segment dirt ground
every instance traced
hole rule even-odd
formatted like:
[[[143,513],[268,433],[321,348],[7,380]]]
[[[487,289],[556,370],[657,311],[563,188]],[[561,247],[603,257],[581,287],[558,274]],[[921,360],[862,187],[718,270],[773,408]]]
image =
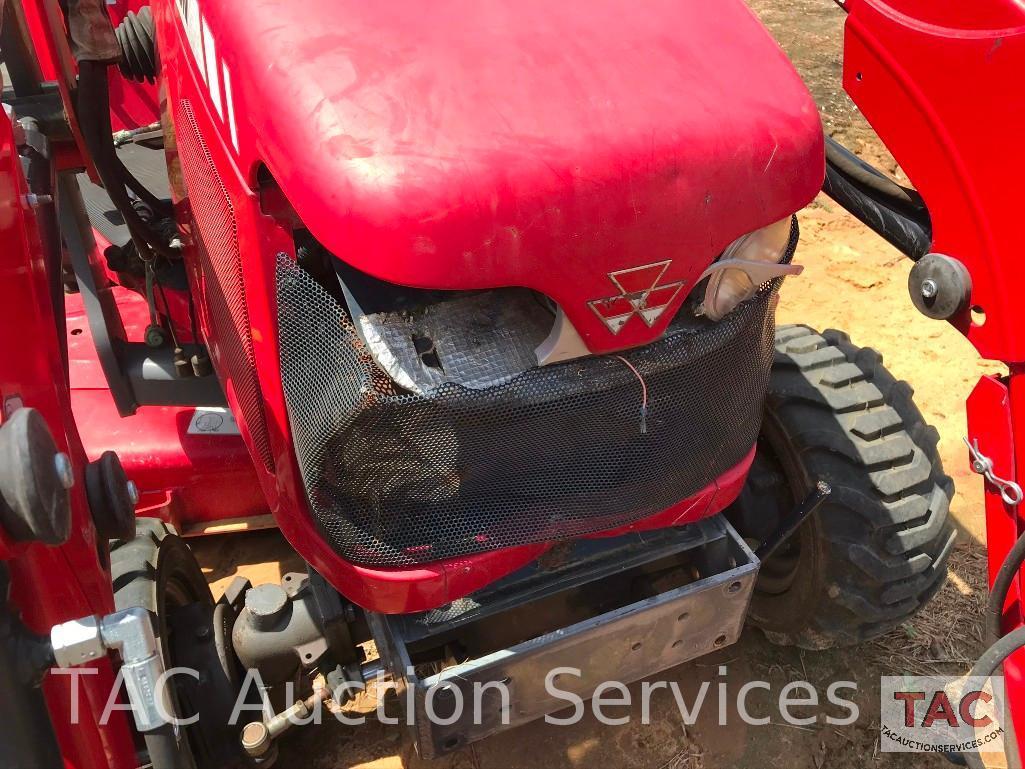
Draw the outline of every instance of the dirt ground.
[[[400,728],[371,723],[356,730],[336,724],[309,727],[282,742],[279,767],[387,769],[402,767],[499,769],[557,767],[643,767],[647,769],[751,769],[774,766],[808,769],[840,767],[947,767],[945,760],[920,754],[878,754],[878,677],[909,673],[961,674],[982,648],[981,614],[985,599],[985,565],[981,483],[968,469],[961,437],[966,433],[964,401],[980,375],[1000,371],[1000,365],[981,360],[967,341],[945,323],[928,320],[914,310],[905,288],[910,262],[828,200],[821,197],[800,214],[802,235],[798,258],[807,268],[801,277],[786,281],[778,320],[848,330],[854,342],[879,349],[893,373],[913,384],[921,411],[940,430],[942,457],[958,488],[951,510],[961,533],[947,585],[925,612],[902,628],[862,648],[812,653],[770,645],[760,633],[750,629],[735,646],[659,675],[661,679],[678,681],[688,698],[703,681],[726,682],[731,692],[755,676],[771,682],[774,698],[787,681],[804,679],[824,690],[829,682],[840,679],[856,681],[862,718],[853,726],[793,726],[776,719],[768,726],[718,725],[714,708],[706,708],[694,726],[684,727],[668,692],[655,694],[652,723],[609,727],[589,718],[572,728],[532,724],[481,742],[434,764],[417,760]],[[823,111],[825,130],[891,173],[900,171],[839,86],[842,12],[826,0],[750,0],[805,77]],[[263,581],[302,567],[275,533],[260,533],[198,542],[198,549],[216,595],[238,571]],[[728,666],[725,680],[719,674],[720,664]]]

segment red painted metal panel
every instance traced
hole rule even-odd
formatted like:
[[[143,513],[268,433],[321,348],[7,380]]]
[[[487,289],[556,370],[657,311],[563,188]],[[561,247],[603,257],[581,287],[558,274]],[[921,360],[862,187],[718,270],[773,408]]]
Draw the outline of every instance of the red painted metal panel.
[[[650,342],[660,335],[699,274],[734,238],[794,213],[816,195],[823,177],[822,130],[810,95],[775,42],[740,0],[655,0],[641,11],[627,0],[597,0],[584,5],[537,0],[473,3],[311,1],[297,15],[292,4],[275,0],[249,4],[243,15],[232,2],[207,0],[198,23],[204,45],[200,93],[207,93],[225,144],[235,125],[239,166],[248,177],[265,163],[306,225],[334,254],[366,272],[395,283],[448,290],[527,285],[560,303],[593,352],[606,352]],[[686,287],[651,329],[637,317],[614,335],[587,305],[614,292],[607,273],[671,259],[662,282],[685,281]],[[172,43],[164,65],[183,71],[182,49]],[[165,14],[162,43],[180,23],[175,12]]]
[[[995,474],[1002,478],[1013,479],[1015,474],[1011,416],[1011,397],[1006,383],[995,376],[981,378],[967,400],[969,438],[978,441],[979,451],[993,461]],[[1014,510],[1003,502],[998,489],[985,483],[985,504],[990,583],[994,578],[1002,562],[1002,555],[1013,545],[1019,534],[1019,522]],[[1021,610],[1018,586],[1016,582],[1005,606],[1011,617],[1019,616]]]
[[[964,3],[921,0],[849,0],[845,35],[844,86],[880,135],[925,200],[933,222],[933,250],[961,260],[969,270],[973,283],[971,303],[985,310],[985,324],[973,323],[967,310],[953,321],[986,358],[1025,362],[1025,335],[1021,334],[1018,288],[1025,283],[1025,265],[1020,258],[1021,238],[1019,202],[1007,187],[1025,175],[1025,146],[1017,139],[1018,127],[1025,122],[1025,100],[1011,96],[1019,91],[1025,66],[1025,6],[1011,0]]]
[[[74,425],[57,336],[58,332],[50,297],[46,270],[30,210],[24,204],[25,187],[8,117],[0,114],[0,282],[5,292],[0,311],[0,397],[5,413],[22,405],[38,409],[47,421],[59,448],[71,456],[77,481],[71,491],[72,511],[72,537],[61,547],[34,545],[3,548],[12,575],[12,597],[28,627],[45,634],[55,624],[91,614],[103,614],[114,610],[110,574],[98,561],[96,537],[84,492],[85,455]],[[91,666],[98,672],[81,678],[79,687],[80,723],[71,725],[72,678],[49,676],[44,685],[60,747],[68,766],[90,769],[97,766],[136,767],[136,756],[126,713],[115,712],[105,727],[97,723],[115,679],[110,662],[104,658]]]
[[[969,439],[977,440],[980,452],[993,461],[993,471],[998,478],[1015,481],[1025,477],[1025,380],[1021,372],[1012,373],[1009,382],[995,377],[983,377],[967,400]],[[1025,510],[1007,505],[1002,499],[999,489],[985,482],[985,502],[989,583],[993,581],[1010,548],[1025,529]],[[1017,737],[1025,734],[1025,651],[1019,651],[1010,657],[1004,665],[1005,686]],[[1012,583],[1004,609],[1003,629],[1007,633],[1025,622],[1025,605],[1022,600],[1022,577],[1021,572]]]
[[[928,205],[934,230],[933,250],[964,262],[972,278],[971,304],[984,312],[982,324],[967,309],[952,322],[985,357],[1006,360],[1013,369],[1009,384],[985,377],[968,400],[970,435],[994,462],[999,477],[1025,479],[1025,385],[1019,365],[1025,360],[1025,337],[1022,333],[1019,288],[1025,279],[1025,266],[1020,258],[1021,225],[1017,196],[1010,190],[1025,171],[1025,148],[1016,136],[1025,116],[1025,100],[1017,98],[1025,65],[1025,6],[1015,0],[988,0],[965,3],[954,0],[847,0],[848,18],[845,31],[844,86],[893,153]],[[1022,527],[1021,512],[1016,517],[987,483],[986,506],[990,580]],[[1008,661],[1004,670],[1021,753],[1025,748],[1025,655],[1019,652]],[[1020,576],[1005,611],[1005,630],[1022,623]]]
[[[1012,447],[1014,463],[1007,476],[1002,474],[1004,467],[996,470],[997,476],[1021,483],[1025,480],[1025,371],[1020,367],[1012,367],[1009,383]],[[1020,650],[1005,662],[1003,669],[1011,712],[1014,723],[1019,755],[1025,755],[1025,650]],[[1005,629],[1009,631],[1025,623],[1025,606],[1022,602],[1023,590],[1023,577],[1020,571],[1010,591],[1017,594],[1017,610],[1009,617],[1005,617]],[[1002,562],[1011,544],[1005,541],[994,542],[988,541],[989,557],[991,568],[994,563]],[[1015,532],[1025,532],[1025,509],[1019,506],[1017,511]],[[994,494],[994,490],[987,485],[987,534],[989,535],[989,500]],[[991,570],[991,581],[994,574]]]

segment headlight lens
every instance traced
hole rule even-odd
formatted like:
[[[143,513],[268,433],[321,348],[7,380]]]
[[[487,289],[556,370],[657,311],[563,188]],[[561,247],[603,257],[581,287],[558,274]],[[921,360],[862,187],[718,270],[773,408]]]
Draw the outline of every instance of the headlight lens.
[[[765,281],[780,275],[799,273],[803,268],[797,265],[783,265],[779,263],[790,241],[792,218],[788,217],[777,222],[743,236],[727,247],[721,258],[704,272],[700,278],[709,277],[699,313],[716,322],[742,302],[753,295]]]

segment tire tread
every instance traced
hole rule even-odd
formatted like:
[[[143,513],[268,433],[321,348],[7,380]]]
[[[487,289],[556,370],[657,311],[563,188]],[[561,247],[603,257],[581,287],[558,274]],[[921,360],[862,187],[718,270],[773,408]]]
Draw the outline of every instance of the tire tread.
[[[953,483],[940,466],[937,430],[927,425],[912,400],[913,390],[906,382],[896,380],[883,366],[882,356],[872,349],[855,347],[846,334],[832,329],[819,333],[805,325],[778,327],[775,342],[776,352],[766,408],[787,434],[810,481],[826,480],[834,491],[819,513],[821,536],[825,538],[824,579],[802,627],[766,631],[772,641],[812,648],[858,643],[881,634],[907,621],[938,591],[946,577],[946,564],[957,537],[948,516]]]

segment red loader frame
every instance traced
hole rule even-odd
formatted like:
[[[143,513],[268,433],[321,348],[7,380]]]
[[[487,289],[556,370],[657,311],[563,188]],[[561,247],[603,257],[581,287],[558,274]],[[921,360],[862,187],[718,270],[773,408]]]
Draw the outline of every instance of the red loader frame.
[[[951,320],[985,358],[1003,360],[1010,370],[1009,377],[984,377],[967,402],[969,441],[977,441],[980,452],[992,460],[995,477],[1020,482],[1025,476],[1025,323],[1016,289],[1025,278],[1025,269],[1020,258],[1020,216],[1007,186],[1025,170],[1025,149],[1010,136],[1025,117],[1025,101],[1007,97],[1025,70],[1025,8],[1011,0],[969,3],[917,0],[847,0],[842,83],[925,199],[933,225],[932,252],[953,256],[968,268],[972,283],[970,307]],[[1025,511],[1004,501],[999,487],[987,481],[985,489],[989,575],[991,581],[1023,529]],[[1025,735],[1025,654],[1019,651],[1003,667],[1016,735]],[[1024,622],[1020,578],[1015,580],[1005,607],[1003,628],[1006,633]]]
[[[0,531],[0,555],[11,576],[11,603],[18,607],[22,622],[33,632],[44,636],[55,625],[75,617],[112,612],[113,598],[108,566],[100,561],[96,533],[84,494],[86,458],[72,414],[56,319],[50,292],[53,265],[44,258],[8,115],[0,116],[0,184],[5,192],[0,203],[0,271],[7,293],[0,330],[0,349],[6,361],[0,373],[4,420],[22,406],[32,406],[46,419],[58,449],[70,457],[76,480],[70,491],[71,528],[74,534],[62,546],[16,543]],[[67,767],[109,766],[127,769],[137,764],[130,722],[123,711],[113,711],[105,725],[99,723],[115,679],[111,661],[106,658],[90,664],[94,670],[80,676],[48,675],[42,688],[61,753]],[[73,705],[80,718],[76,724],[69,721]],[[27,339],[34,346],[34,354],[24,354]]]

